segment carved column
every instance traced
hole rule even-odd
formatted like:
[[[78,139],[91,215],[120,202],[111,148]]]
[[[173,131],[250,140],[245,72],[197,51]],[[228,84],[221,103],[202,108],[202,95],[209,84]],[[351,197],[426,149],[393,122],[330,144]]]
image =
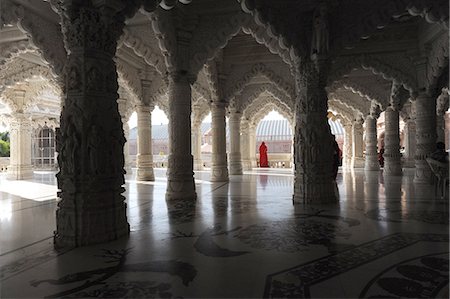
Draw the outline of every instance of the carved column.
[[[350,123],[346,123],[345,125],[344,123],[344,133],[345,131],[344,138],[344,160],[343,165],[345,169],[351,169],[353,151],[352,150],[352,134],[352,126]]]
[[[204,169],[201,154],[202,137],[201,122],[195,120],[192,124],[192,145],[193,149],[194,165],[194,170],[202,170]]]
[[[124,153],[124,168],[127,174],[132,174],[132,163],[130,158],[129,149],[129,144],[128,142],[130,131],[128,123],[123,121],[123,129],[126,142],[125,141],[123,153]]]
[[[331,135],[331,131],[327,119],[327,93],[325,89],[326,78],[318,70],[320,68],[310,61],[302,61],[296,68],[296,89],[298,93],[296,101],[294,143],[295,141],[295,168],[293,201],[299,203],[311,203],[332,202],[336,202],[335,187],[332,165],[333,165],[333,143]]]
[[[230,142],[230,152],[229,156],[230,174],[233,175],[243,175],[241,156],[240,130],[241,118],[242,114],[234,109],[231,109],[230,114],[229,120]]]
[[[384,158],[384,166],[383,175],[401,175],[402,171],[401,161],[400,146],[399,121],[399,111],[391,106],[386,109],[385,114],[385,134],[384,143],[385,147]]]
[[[32,179],[33,175],[33,171],[31,161],[31,156],[32,124],[31,117],[29,114],[14,112],[10,121],[10,164],[8,168],[7,179],[18,180]]]
[[[449,107],[449,96],[446,88],[444,91],[439,95],[437,99],[436,116],[436,124],[437,142],[441,142],[445,143],[445,114]]]
[[[221,102],[215,102],[211,104],[212,122],[212,154],[211,177],[211,181],[216,182],[221,182],[228,181],[227,157],[226,152],[226,131],[225,108],[225,103]]]
[[[124,181],[124,162],[123,147],[125,143],[122,123],[117,104],[118,88],[116,67],[113,59],[117,46],[117,39],[121,35],[124,24],[122,18],[111,17],[112,12],[107,9],[81,6],[80,2],[73,1],[62,14],[62,24],[66,47],[68,54],[65,69],[64,103],[61,114],[61,126],[58,138],[58,161],[61,169],[57,176],[60,200],[56,212],[56,227],[54,242],[56,247],[73,247],[115,240],[130,233],[126,213],[126,205],[122,196]],[[109,12],[106,16],[105,11]]]
[[[242,162],[243,170],[248,171],[252,169],[250,158],[250,151],[249,128],[248,121],[244,120],[246,121],[242,121],[241,126],[241,134],[240,139],[241,137],[241,142]]]
[[[123,126],[124,136],[126,141],[124,145],[124,151],[123,149],[124,155],[124,168],[126,172],[126,173],[131,174],[132,172],[132,167],[130,159],[129,150],[129,142],[128,144],[129,134],[130,130],[129,129],[128,121],[130,114],[128,110],[128,101],[125,99],[120,98],[116,101],[118,102],[119,111],[121,118]]]
[[[151,115],[154,105],[141,104],[136,107],[137,117],[137,128],[138,132],[137,137],[137,172],[136,179],[142,181],[154,181],[153,159],[152,144],[152,130]]]
[[[425,159],[436,149],[436,99],[424,92],[422,92],[416,97],[416,137],[415,174],[414,183],[432,183],[433,174]]]
[[[351,162],[352,168],[363,168],[364,166],[363,149],[363,119],[359,118],[353,122],[352,127],[352,160]]]
[[[404,136],[404,142],[405,148],[404,159],[405,163],[404,167],[408,167],[413,168],[415,163],[414,163],[416,148],[416,127],[415,120],[410,118],[405,119]]]
[[[378,160],[378,150],[377,146],[378,142],[377,137],[377,119],[380,114],[380,109],[378,105],[372,103],[371,110],[365,121],[365,129],[366,134],[365,139],[366,143],[365,166],[365,171],[378,171],[380,168]]]
[[[256,128],[254,124],[252,123],[250,124],[249,125],[249,153],[251,169],[257,167],[257,163],[256,148],[257,147],[256,142]]]
[[[166,195],[166,199],[182,199],[191,200],[196,199],[196,195],[193,169],[193,157],[191,153],[191,113],[192,109],[191,104],[191,94],[190,77],[186,74],[177,73],[169,75],[169,136],[170,148],[169,163],[167,172],[168,182]]]

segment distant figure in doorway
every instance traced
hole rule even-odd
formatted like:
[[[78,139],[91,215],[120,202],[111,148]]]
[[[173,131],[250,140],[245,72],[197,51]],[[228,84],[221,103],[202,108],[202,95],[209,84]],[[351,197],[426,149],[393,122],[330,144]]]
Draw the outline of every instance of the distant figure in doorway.
[[[378,160],[380,167],[384,167],[384,147],[382,147],[379,152],[378,155]]]
[[[436,147],[436,149],[430,156],[431,159],[444,163],[448,163],[449,161],[448,153],[445,150],[445,144],[442,142],[437,142]]]
[[[267,151],[267,147],[264,142],[263,141],[259,148],[260,158],[260,167],[269,167],[268,160]]]
[[[335,135],[333,135],[333,176],[335,181],[338,173],[338,169],[342,164],[342,152],[336,140]]]

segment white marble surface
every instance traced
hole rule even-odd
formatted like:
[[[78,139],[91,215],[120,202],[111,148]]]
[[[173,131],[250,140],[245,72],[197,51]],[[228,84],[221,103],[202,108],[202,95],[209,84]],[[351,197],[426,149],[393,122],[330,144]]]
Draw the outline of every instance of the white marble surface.
[[[211,183],[209,171],[196,172],[197,202],[165,202],[166,181],[165,170],[155,169],[156,182],[138,182],[133,175],[127,177],[126,192],[131,233],[129,237],[114,242],[59,252],[54,251],[51,237],[55,228],[56,188],[53,173],[36,173],[33,180],[24,182],[19,186],[0,175],[0,298],[70,297],[74,298],[91,296],[116,298],[131,297],[261,297],[265,296],[322,297],[336,297],[405,296],[412,292],[416,296],[426,294],[430,297],[448,296],[448,283],[443,283],[437,278],[432,282],[422,277],[442,277],[448,274],[448,197],[443,200],[435,197],[432,188],[425,188],[413,183],[414,172],[406,170],[403,177],[383,177],[380,173],[348,172],[338,174],[339,203],[324,205],[292,205],[292,170],[256,169],[241,176],[230,176],[230,183]],[[437,262],[447,267],[442,269],[432,263]],[[53,199],[47,199],[49,192],[53,192]]]

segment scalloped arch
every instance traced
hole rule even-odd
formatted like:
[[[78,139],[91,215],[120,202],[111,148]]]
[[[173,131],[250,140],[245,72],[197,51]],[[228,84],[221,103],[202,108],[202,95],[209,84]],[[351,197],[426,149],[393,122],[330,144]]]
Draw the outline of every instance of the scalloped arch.
[[[242,92],[246,86],[250,83],[252,79],[259,75],[263,75],[265,77],[273,84],[277,86],[279,90],[283,91],[287,97],[294,98],[295,96],[295,90],[293,86],[287,82],[281,77],[277,75],[274,71],[262,63],[257,63],[251,66],[250,71],[246,72],[243,76],[234,82],[231,89],[227,94],[225,98],[227,99],[231,99]]]
[[[356,55],[354,56],[340,57],[332,64],[328,79],[328,85],[332,85],[334,82],[339,80],[349,73],[354,69],[361,68],[370,70],[375,74],[382,75],[384,79],[391,81],[395,80],[403,84],[405,88],[411,92],[417,91],[418,86],[415,74],[410,74],[403,72],[401,67],[391,65],[372,55]]]
[[[63,37],[60,29],[59,24],[53,24],[33,13],[28,9],[23,6],[14,3],[8,0],[2,0],[2,20],[8,24],[15,24],[30,38],[30,42],[38,49],[44,61],[46,61],[58,77],[58,80],[62,81],[63,69],[66,57],[66,53],[63,42]]]

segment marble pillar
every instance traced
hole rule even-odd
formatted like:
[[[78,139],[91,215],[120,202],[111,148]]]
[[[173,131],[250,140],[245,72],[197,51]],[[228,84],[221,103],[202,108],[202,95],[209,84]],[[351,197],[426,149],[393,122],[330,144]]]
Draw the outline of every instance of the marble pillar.
[[[127,174],[132,174],[132,165],[131,158],[129,152],[129,145],[128,141],[130,132],[129,126],[127,122],[122,121],[123,123],[123,128],[125,139],[126,140],[127,140],[124,145],[124,168]]]
[[[211,104],[212,124],[212,153],[211,176],[211,181],[216,182],[225,182],[229,180],[228,173],[227,163],[226,144],[226,130],[225,107],[225,103],[221,102],[214,102]]]
[[[402,166],[409,168],[414,168],[415,166],[415,162],[414,164],[415,159],[416,145],[416,127],[415,120],[410,118],[409,118],[405,120],[404,133],[404,144],[405,148],[404,157],[403,162],[404,160],[404,165]]]
[[[196,199],[196,195],[193,169],[193,157],[191,153],[191,113],[192,109],[191,104],[191,83],[192,79],[186,74],[180,73],[169,74],[169,134],[170,152],[168,160],[168,166],[167,175],[168,181],[166,195],[166,200],[175,200],[179,199],[190,200]]]
[[[383,175],[401,175],[402,171],[400,148],[399,116],[399,111],[392,107],[388,107],[385,112],[385,132],[384,143],[385,147],[384,158],[384,166]]]
[[[33,176],[33,172],[31,160],[31,155],[32,147],[31,143],[32,139],[32,122],[30,114],[14,112],[12,116],[10,124],[10,164],[8,167],[7,178],[13,180],[22,180],[31,179]]]
[[[364,166],[365,171],[378,171],[380,168],[378,160],[377,135],[377,120],[376,116],[368,115],[365,121],[365,130],[366,134],[365,139],[366,144],[365,163],[365,168]]]
[[[344,168],[348,170],[352,168],[351,163],[352,165],[352,146],[352,135],[353,137],[352,130],[352,125],[349,123],[345,124],[344,125],[344,151],[343,164]]]
[[[243,175],[243,170],[241,156],[240,130],[241,117],[242,115],[241,113],[231,108],[229,120],[230,142],[229,164],[230,174],[233,175]]]
[[[194,161],[194,170],[197,171],[203,170],[204,168],[201,154],[202,138],[201,122],[196,121],[192,123],[192,146]]]
[[[424,92],[421,92],[417,97],[415,102],[416,106],[416,141],[415,170],[415,174],[414,183],[425,184],[431,184],[434,176],[426,160],[426,159],[436,148],[436,99]]]
[[[323,203],[336,202],[336,185],[333,175],[333,141],[327,117],[327,93],[325,89],[326,79],[324,70],[326,61],[317,61],[319,65],[307,60],[302,60],[296,67],[295,71],[297,96],[296,100],[295,115],[295,130],[294,134],[295,150],[295,163],[294,186],[293,202],[306,204],[313,203]]]
[[[59,200],[56,211],[56,227],[54,242],[56,248],[68,248],[112,241],[129,234],[129,225],[127,221],[125,198],[122,194],[124,190],[124,161],[123,148],[125,141],[122,123],[117,101],[118,91],[117,73],[114,58],[117,47],[117,39],[121,36],[124,23],[120,21],[125,17],[116,16],[113,10],[106,9],[102,4],[94,7],[80,3],[66,7],[61,17],[61,25],[63,29],[65,46],[68,51],[65,67],[64,93],[59,132],[57,138],[58,162],[61,168],[57,175]],[[62,6],[73,2],[62,2]]]
[[[253,124],[249,124],[249,152],[250,162],[251,168],[256,168],[258,165],[256,150],[257,146],[256,141],[256,126]]]
[[[352,125],[352,158],[351,162],[352,168],[364,168],[363,145],[363,120],[361,119],[357,119],[359,120],[354,121]]]
[[[136,179],[140,181],[155,181],[153,166],[152,136],[152,131],[151,114],[154,107],[153,105],[141,104],[136,107],[137,117],[137,128],[138,132],[137,137],[137,170]]]
[[[437,137],[436,142],[441,142],[445,143],[445,111],[442,113],[437,113],[436,116],[436,131]]]
[[[241,144],[242,160],[242,164],[243,170],[248,171],[252,169],[252,167],[250,157],[250,149],[249,130],[249,126],[247,121],[242,121],[241,126]]]

